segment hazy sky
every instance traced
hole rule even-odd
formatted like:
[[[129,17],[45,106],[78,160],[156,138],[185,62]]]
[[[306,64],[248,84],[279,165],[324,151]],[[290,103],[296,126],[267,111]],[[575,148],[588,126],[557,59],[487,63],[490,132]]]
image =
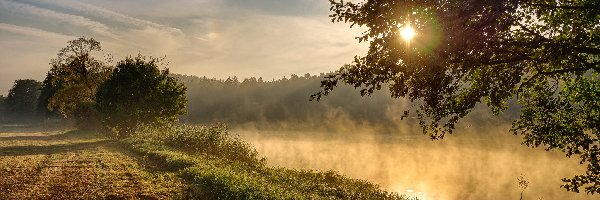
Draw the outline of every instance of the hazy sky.
[[[171,72],[175,73],[222,78],[230,76],[247,77],[254,76],[269,79],[297,74],[327,72],[331,71],[352,60],[353,56],[366,50],[365,44],[358,44],[354,37],[360,35],[360,30],[348,28],[350,24],[333,24],[328,17],[329,2],[325,0],[131,0],[0,0],[0,94],[6,95],[14,80],[29,78],[42,80],[49,69],[49,63],[59,50],[67,45],[67,41],[83,36],[92,37],[99,41],[104,49],[114,55],[115,60],[120,60],[129,55],[141,54],[158,57],[166,56]]]

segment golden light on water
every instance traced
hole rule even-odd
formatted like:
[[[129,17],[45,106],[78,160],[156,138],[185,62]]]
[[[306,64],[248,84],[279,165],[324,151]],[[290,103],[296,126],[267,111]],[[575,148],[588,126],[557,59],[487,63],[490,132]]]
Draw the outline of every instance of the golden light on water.
[[[426,192],[421,190],[424,188],[419,187],[415,188],[411,187],[399,186],[394,186],[396,187],[392,187],[392,190],[398,192],[396,193],[404,195],[409,199],[427,200],[431,200],[433,199],[429,197],[424,193]]]
[[[407,41],[410,41],[416,34],[415,30],[409,25],[411,24],[407,24],[402,28],[401,32],[401,36]]]

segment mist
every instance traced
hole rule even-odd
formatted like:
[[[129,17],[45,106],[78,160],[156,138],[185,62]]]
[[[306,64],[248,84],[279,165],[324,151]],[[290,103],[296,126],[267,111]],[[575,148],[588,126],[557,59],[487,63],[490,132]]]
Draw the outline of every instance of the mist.
[[[427,135],[423,135],[417,119],[411,116],[403,118],[403,111],[410,110],[415,103],[405,99],[393,99],[384,90],[376,92],[369,97],[361,97],[356,89],[350,86],[340,86],[322,102],[308,101],[308,97],[319,89],[320,80],[326,75],[313,76],[307,74],[303,76],[293,75],[289,78],[265,81],[260,78],[250,78],[242,80],[233,77],[223,80],[185,76],[177,76],[188,88],[188,114],[180,119],[186,123],[200,123],[225,122],[232,128],[234,133],[251,143],[272,167],[288,167],[324,171],[333,170],[353,178],[363,179],[378,184],[388,191],[428,200],[475,199],[519,199],[523,194],[523,199],[592,199],[591,195],[569,192],[562,188],[562,178],[569,178],[585,171],[585,166],[579,164],[577,158],[566,158],[562,152],[545,152],[543,148],[532,148],[521,145],[522,137],[509,132],[511,121],[518,117],[519,109],[514,103],[509,102],[512,107],[499,116],[493,116],[485,106],[478,106],[466,117],[460,121],[456,130],[442,140],[432,141]],[[527,186],[518,184],[520,178],[527,182]]]
[[[255,147],[261,155],[266,157],[269,165],[276,167],[286,167],[319,170],[323,171],[334,170],[351,177],[371,181],[390,191],[422,199],[450,200],[455,199],[519,199],[522,191],[525,199],[593,199],[590,195],[573,193],[561,188],[561,178],[570,177],[585,170],[574,158],[567,158],[559,152],[547,152],[539,148],[533,149],[520,145],[520,137],[508,134],[508,126],[462,129],[440,141],[433,141],[418,132],[410,134],[391,133],[383,134],[367,127],[359,128],[352,124],[345,125],[358,128],[351,132],[310,132],[239,129],[234,131]],[[518,183],[518,179],[521,175],[529,184],[524,190]]]

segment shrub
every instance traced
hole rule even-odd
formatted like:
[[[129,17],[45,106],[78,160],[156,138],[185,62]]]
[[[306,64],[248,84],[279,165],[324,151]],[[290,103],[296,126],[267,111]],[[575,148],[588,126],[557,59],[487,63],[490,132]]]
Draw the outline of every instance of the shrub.
[[[129,57],[124,60],[119,62],[108,79],[98,87],[96,98],[96,105],[98,110],[101,115],[102,124],[108,129],[120,137],[124,137],[134,133],[136,128],[142,124],[168,124],[177,120],[177,115],[185,114],[186,100],[185,94],[186,88],[182,84],[178,83],[175,78],[169,76],[169,70],[159,70],[160,59],[153,58],[147,59],[139,54],[136,58]]]
[[[256,150],[250,145],[239,138],[229,134],[226,124],[217,124],[212,126],[201,126],[175,125],[164,127],[143,126],[134,137],[145,142],[164,146],[193,154],[201,154],[234,162],[239,162],[251,165],[261,165],[265,159],[260,159]]]

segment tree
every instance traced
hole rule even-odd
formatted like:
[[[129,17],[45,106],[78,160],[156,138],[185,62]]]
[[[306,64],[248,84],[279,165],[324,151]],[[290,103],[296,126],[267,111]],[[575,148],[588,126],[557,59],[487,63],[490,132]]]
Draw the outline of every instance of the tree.
[[[13,87],[10,89],[5,101],[7,112],[12,116],[13,120],[22,121],[32,121],[36,116],[36,112],[37,100],[40,93],[41,83],[38,81],[30,79],[20,79],[15,81]]]
[[[92,129],[97,126],[96,111],[94,108],[96,90],[99,85],[108,78],[112,68],[108,65],[111,61],[110,55],[104,54],[105,58],[102,60],[95,59],[93,54],[98,54],[102,53],[100,43],[92,38],[82,37],[68,42],[68,46],[60,50],[57,58],[50,60],[52,66],[45,79],[42,97],[47,99],[42,99],[41,103],[47,103],[47,106],[50,111],[58,110],[65,118],[74,118],[77,124],[80,129]]]
[[[446,134],[450,134],[459,120],[467,115],[477,104],[484,103],[497,115],[508,108],[507,100],[516,99],[521,108],[520,117],[513,122],[512,133],[524,135],[524,145],[565,152],[568,157],[578,155],[582,164],[587,164],[587,172],[569,179],[564,178],[566,190],[578,192],[581,187],[588,193],[600,193],[600,83],[599,79],[600,59],[600,3],[596,0],[559,1],[526,0],[488,1],[478,0],[444,1],[417,0],[413,1],[373,0],[357,3],[331,0],[332,22],[345,22],[367,28],[363,35],[358,38],[359,42],[369,42],[369,52],[364,56],[356,56],[352,63],[344,66],[321,82],[323,90],[313,95],[313,99],[319,100],[333,90],[340,81],[361,88],[361,95],[369,95],[387,85],[393,97],[405,97],[416,103],[404,115],[415,113],[425,133],[433,139],[441,139]],[[415,38],[402,38],[402,31],[410,27],[416,31]]]
[[[6,114],[6,110],[5,99],[7,98],[2,95],[0,95],[0,123],[4,123],[2,122],[6,121],[6,117],[7,113]]]
[[[143,56],[139,55],[134,58],[129,57],[124,60],[119,62],[108,80],[103,83],[99,88],[96,97],[97,108],[100,114],[103,125],[121,137],[127,136],[136,130],[140,124],[163,124],[176,121],[178,115],[185,114],[185,110],[187,101],[185,96],[186,88],[183,84],[177,82],[175,78],[169,76],[169,70],[160,70],[158,66],[161,60],[154,58],[146,60]]]
[[[45,117],[60,116],[60,113],[56,110],[53,111],[48,108],[49,102],[50,102],[50,98],[55,94],[60,86],[56,85],[56,87],[53,83],[53,80],[54,76],[49,73],[48,73],[46,77],[42,83],[39,97],[37,101],[37,111],[40,116]]]

